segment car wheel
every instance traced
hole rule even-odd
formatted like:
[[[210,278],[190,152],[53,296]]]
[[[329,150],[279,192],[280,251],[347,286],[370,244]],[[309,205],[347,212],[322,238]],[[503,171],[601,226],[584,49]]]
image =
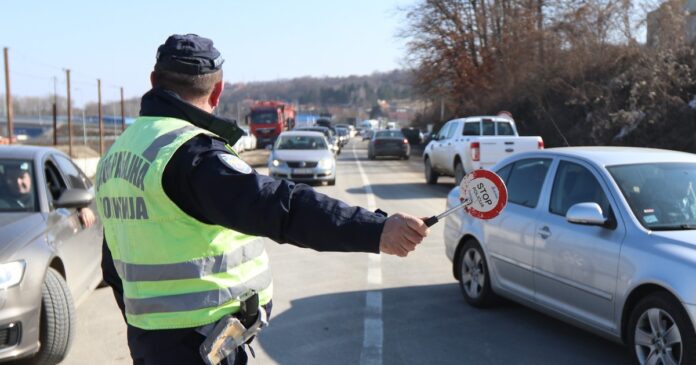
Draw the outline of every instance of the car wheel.
[[[457,161],[455,165],[455,185],[459,185],[463,179],[466,173],[465,172],[463,166],[460,161]]]
[[[689,318],[681,303],[666,292],[659,292],[651,295],[641,300],[632,311],[629,321],[628,334],[629,346],[636,364],[674,364],[689,365],[696,364],[696,334]]]
[[[67,354],[74,336],[75,326],[75,310],[71,294],[66,282],[56,270],[49,268],[47,272],[42,288],[42,301],[40,319],[40,347],[39,351],[32,360],[33,364],[41,365],[56,364],[62,361]]]
[[[425,158],[425,175],[426,183],[429,184],[436,184],[439,176],[432,168],[429,158]]]
[[[334,179],[336,178],[332,179],[328,181],[328,185],[333,186],[336,184],[336,179]]]
[[[459,265],[459,277],[460,287],[467,303],[475,307],[488,307],[495,303],[497,296],[493,292],[490,285],[490,276],[486,260],[482,250],[477,241],[470,239],[463,243],[459,258],[457,262]]]

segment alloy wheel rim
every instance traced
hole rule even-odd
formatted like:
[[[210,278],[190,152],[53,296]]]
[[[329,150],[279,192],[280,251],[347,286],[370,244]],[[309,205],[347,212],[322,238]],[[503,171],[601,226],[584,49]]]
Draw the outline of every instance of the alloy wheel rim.
[[[485,281],[485,273],[483,267],[483,260],[481,255],[478,250],[474,248],[470,248],[465,253],[462,259],[461,271],[462,283],[465,290],[468,296],[475,299],[480,297]]]
[[[637,323],[634,335],[635,350],[639,361],[641,365],[676,365],[681,364],[683,349],[683,344],[680,332],[673,318],[665,311],[659,308],[650,308],[642,313]]]

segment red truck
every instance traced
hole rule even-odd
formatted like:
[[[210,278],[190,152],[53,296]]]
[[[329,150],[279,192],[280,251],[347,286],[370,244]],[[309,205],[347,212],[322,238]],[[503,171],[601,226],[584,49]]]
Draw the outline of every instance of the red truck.
[[[276,139],[282,131],[291,130],[294,126],[296,114],[293,104],[277,101],[258,101],[251,106],[250,112],[247,116],[247,120],[250,126],[250,131],[257,139],[257,145],[262,146],[274,143]]]

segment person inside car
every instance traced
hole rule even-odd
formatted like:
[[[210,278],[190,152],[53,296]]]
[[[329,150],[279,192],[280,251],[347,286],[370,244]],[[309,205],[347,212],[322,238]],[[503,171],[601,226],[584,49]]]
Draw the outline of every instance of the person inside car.
[[[31,211],[35,209],[34,193],[32,186],[32,177],[29,171],[29,165],[27,162],[18,164],[9,164],[4,166],[4,171],[3,178],[5,187],[3,194],[3,199],[10,209]]]

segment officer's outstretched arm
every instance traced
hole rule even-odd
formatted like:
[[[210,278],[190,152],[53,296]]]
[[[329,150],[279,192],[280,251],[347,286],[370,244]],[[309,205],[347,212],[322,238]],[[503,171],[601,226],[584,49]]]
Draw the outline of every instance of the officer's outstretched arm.
[[[226,150],[223,143],[206,136],[201,136],[193,139],[177,151],[166,167],[162,182],[165,192],[183,211],[205,223],[221,225],[244,233],[268,237],[278,242],[285,242],[322,251],[367,252],[379,253],[384,229],[388,227],[384,252],[399,254],[408,249],[408,244],[397,250],[395,234],[391,228],[395,222],[385,227],[386,216],[358,207],[350,206],[341,201],[329,197],[304,184],[296,184],[286,180],[276,180],[270,177],[258,174]]]

